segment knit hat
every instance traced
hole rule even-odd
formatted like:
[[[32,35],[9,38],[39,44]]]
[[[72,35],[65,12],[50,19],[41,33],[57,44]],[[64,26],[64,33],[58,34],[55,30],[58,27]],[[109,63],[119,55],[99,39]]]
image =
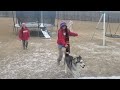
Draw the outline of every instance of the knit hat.
[[[25,26],[26,28],[26,24],[24,23],[22,23],[22,27]]]
[[[60,27],[67,26],[65,22],[62,22],[60,25]]]

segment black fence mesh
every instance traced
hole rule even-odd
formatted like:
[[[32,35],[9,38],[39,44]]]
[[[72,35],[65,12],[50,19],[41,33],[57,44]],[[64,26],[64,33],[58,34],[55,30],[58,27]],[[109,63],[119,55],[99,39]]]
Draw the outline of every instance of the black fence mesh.
[[[18,22],[19,24],[23,22],[37,22],[41,23],[41,11],[16,11],[16,17],[18,20]],[[55,25],[55,21],[56,13],[55,11],[42,11],[43,13],[43,22],[49,24]]]

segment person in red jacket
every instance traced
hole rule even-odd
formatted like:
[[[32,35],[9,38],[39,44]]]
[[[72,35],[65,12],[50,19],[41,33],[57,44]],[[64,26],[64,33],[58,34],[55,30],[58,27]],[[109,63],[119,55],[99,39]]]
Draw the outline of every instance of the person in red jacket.
[[[23,45],[23,49],[27,49],[28,45],[28,41],[30,37],[30,32],[28,28],[26,27],[25,23],[22,23],[22,27],[20,31],[19,32],[19,39],[22,40]]]
[[[60,64],[61,59],[62,61],[63,54],[69,53],[68,54],[70,53],[70,47],[69,40],[69,36],[78,36],[78,34],[70,31],[67,27],[66,23],[64,22],[60,24],[60,29],[58,31],[58,37],[57,41],[59,53],[59,54],[57,61],[59,66]]]

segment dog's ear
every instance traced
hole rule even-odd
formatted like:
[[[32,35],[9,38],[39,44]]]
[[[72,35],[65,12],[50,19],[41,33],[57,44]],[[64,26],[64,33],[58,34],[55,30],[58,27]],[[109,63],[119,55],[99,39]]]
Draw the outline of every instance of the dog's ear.
[[[79,54],[79,58],[82,59],[82,58]]]
[[[80,54],[79,57],[81,57]]]

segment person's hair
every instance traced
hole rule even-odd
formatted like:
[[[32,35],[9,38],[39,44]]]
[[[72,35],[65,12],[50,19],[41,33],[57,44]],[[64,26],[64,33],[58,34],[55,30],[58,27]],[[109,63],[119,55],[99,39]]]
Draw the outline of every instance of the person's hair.
[[[25,29],[22,27],[20,28],[23,30]],[[24,27],[26,28],[28,27]]]
[[[24,30],[23,26],[21,24],[21,29]],[[25,28],[27,28],[26,25]]]
[[[67,30],[67,26],[65,24],[65,26]],[[63,27],[64,26],[60,27],[62,30]]]
[[[68,29],[66,25],[65,32],[66,32],[66,36],[68,36]]]

